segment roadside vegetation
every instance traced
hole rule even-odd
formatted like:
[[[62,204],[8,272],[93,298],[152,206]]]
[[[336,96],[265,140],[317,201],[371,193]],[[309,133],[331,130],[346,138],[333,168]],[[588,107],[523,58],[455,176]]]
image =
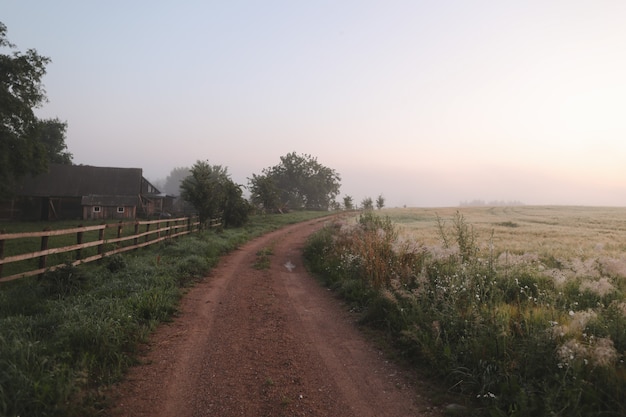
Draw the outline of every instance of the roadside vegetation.
[[[480,235],[459,211],[446,218],[436,217],[425,235],[437,237],[438,245],[420,240],[420,234],[409,235],[387,216],[382,217],[369,210],[362,213],[355,222],[334,223],[310,238],[304,253],[310,268],[361,312],[361,322],[385,333],[403,356],[441,380],[450,390],[465,394],[474,415],[497,416],[625,416],[626,366],[623,361],[626,350],[626,277],[619,265],[624,264],[623,253],[616,258],[580,257],[580,245],[570,244],[569,256],[565,256],[565,241],[553,251],[538,243],[539,253],[509,252],[504,241],[498,247],[495,227],[510,234],[518,230],[521,223],[500,219],[488,234]],[[533,222],[550,222],[559,228],[557,210],[554,218],[532,217]]]
[[[121,379],[127,368],[135,363],[139,347],[159,323],[170,320],[176,313],[179,300],[185,289],[206,276],[221,256],[253,238],[286,225],[329,214],[328,212],[294,212],[282,215],[250,216],[245,226],[238,228],[199,232],[134,252],[110,257],[98,263],[65,268],[37,277],[26,278],[0,284],[0,416],[83,416],[96,415],[107,406],[103,388]]]

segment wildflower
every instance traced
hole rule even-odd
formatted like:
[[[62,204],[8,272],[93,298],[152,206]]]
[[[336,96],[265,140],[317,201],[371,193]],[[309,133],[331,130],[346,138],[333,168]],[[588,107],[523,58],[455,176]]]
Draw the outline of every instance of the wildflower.
[[[607,367],[612,366],[616,362],[618,355],[617,351],[614,347],[613,341],[609,338],[599,338],[593,347],[591,358],[594,365],[600,367]]]
[[[602,297],[614,291],[616,289],[613,285],[608,279],[607,277],[602,277],[598,280],[585,281],[580,285],[579,289],[581,292],[588,291],[596,294]]]
[[[561,359],[561,365],[568,365],[572,362],[577,358],[582,358],[584,359],[587,355],[587,348],[582,344],[575,339],[570,339],[558,348],[557,353],[558,357]]]
[[[582,332],[586,327],[588,322],[596,317],[597,313],[591,310],[587,310],[585,311],[579,311],[572,315],[570,311],[572,319],[569,325],[569,332],[571,333],[577,331]]]

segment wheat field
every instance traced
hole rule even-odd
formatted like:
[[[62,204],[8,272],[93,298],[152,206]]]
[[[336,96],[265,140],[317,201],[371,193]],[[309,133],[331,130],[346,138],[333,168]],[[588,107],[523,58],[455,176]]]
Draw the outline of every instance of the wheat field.
[[[600,273],[626,278],[626,208],[605,207],[541,206],[494,207],[414,208],[383,209],[381,214],[388,216],[399,227],[401,236],[415,241],[433,250],[442,245],[437,219],[441,219],[446,227],[450,227],[457,211],[472,228],[476,237],[476,242],[483,256],[493,256],[504,262],[542,260],[547,267],[558,265],[560,269],[582,278],[594,278]]]

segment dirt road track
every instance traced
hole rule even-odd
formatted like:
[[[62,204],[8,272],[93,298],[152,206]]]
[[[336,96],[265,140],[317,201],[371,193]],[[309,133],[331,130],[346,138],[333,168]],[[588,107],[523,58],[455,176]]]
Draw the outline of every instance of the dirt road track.
[[[127,380],[114,388],[115,405],[108,414],[114,417],[163,416],[263,417],[267,416],[392,417],[439,415],[419,394],[420,384],[401,369],[393,365],[360,334],[351,315],[329,291],[323,288],[303,268],[301,254],[306,238],[328,220],[321,219],[289,226],[250,242],[224,258],[211,274],[187,293],[182,302],[179,316],[171,323],[161,326],[151,339],[143,364],[130,370]],[[263,248],[272,248],[270,269],[255,269],[256,253]]]

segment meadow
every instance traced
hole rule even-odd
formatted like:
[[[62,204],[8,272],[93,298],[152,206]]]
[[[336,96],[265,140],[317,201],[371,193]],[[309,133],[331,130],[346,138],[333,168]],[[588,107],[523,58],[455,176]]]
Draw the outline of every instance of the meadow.
[[[403,356],[441,380],[447,388],[465,395],[476,415],[503,416],[609,416],[626,415],[626,406],[623,400],[626,384],[626,209],[590,207],[521,207],[474,207],[435,209],[391,209],[363,213],[357,218],[332,225],[310,239],[305,252],[311,268],[362,312],[362,323],[383,331]]]

